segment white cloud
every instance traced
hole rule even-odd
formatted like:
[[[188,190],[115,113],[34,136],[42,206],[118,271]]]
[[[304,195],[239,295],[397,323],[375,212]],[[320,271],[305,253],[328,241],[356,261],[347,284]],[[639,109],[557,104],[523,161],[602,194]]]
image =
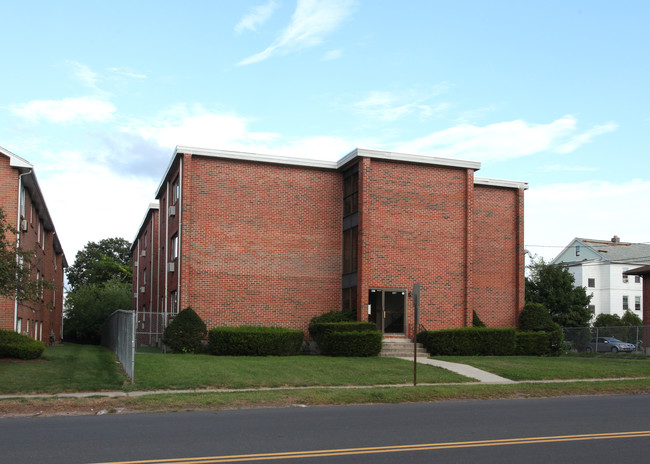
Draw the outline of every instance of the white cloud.
[[[266,49],[239,62],[238,65],[247,65],[263,61],[275,55],[283,55],[318,45],[323,42],[324,37],[333,31],[346,19],[351,15],[355,3],[350,0],[298,0],[296,9],[289,24],[275,41]]]
[[[258,26],[262,25],[268,21],[278,6],[276,2],[272,0],[263,5],[260,5],[250,8],[248,12],[235,27],[236,33],[241,33],[246,30],[256,31]]]
[[[331,50],[325,53],[323,57],[323,61],[329,61],[339,59],[342,55],[342,51],[338,49],[336,50]]]
[[[113,104],[103,99],[91,97],[78,97],[76,98],[66,98],[59,100],[35,100],[24,104],[11,106],[10,110],[15,114],[33,121],[46,120],[59,123],[100,122],[110,120],[117,109]]]
[[[444,92],[449,87],[443,83],[438,86],[433,92],[423,95],[416,95],[412,93],[408,95],[399,95],[394,93],[382,91],[373,91],[368,94],[366,98],[352,104],[352,108],[359,112],[366,118],[378,119],[384,121],[395,121],[408,115],[415,114],[422,118],[427,118],[435,114],[439,114],[449,109],[450,105],[444,102],[438,103],[435,105],[427,104],[426,102]]]
[[[618,127],[617,123],[610,122],[605,124],[596,126],[584,132],[573,137],[567,142],[560,146],[557,151],[561,153],[568,153],[573,151],[582,145],[590,142],[596,136],[615,131]]]
[[[593,166],[572,166],[555,164],[540,168],[541,171],[552,172],[594,172],[598,171],[598,168]]]
[[[91,68],[86,65],[73,61],[68,62],[72,68],[72,72],[75,78],[80,81],[83,85],[94,90],[98,90],[97,85],[98,78],[98,74],[94,72]]]
[[[520,120],[492,124],[482,127],[466,124],[439,131],[419,139],[403,144],[399,149],[403,151],[442,157],[470,159],[481,161],[500,161],[525,156],[544,151],[553,151],[563,153],[575,150],[581,145],[591,140],[594,136],[614,130],[615,125],[596,126],[581,134],[577,134],[577,119],[569,115],[547,124],[535,124]]]
[[[128,78],[137,79],[146,79],[147,75],[143,73],[139,73],[129,68],[119,67],[112,67],[107,69],[108,71]]]
[[[650,181],[635,179],[626,182],[618,183],[599,181],[532,186],[525,194],[525,245],[532,252],[548,260],[553,259],[575,237],[609,240],[613,235],[618,235],[622,241],[633,242],[650,242],[650,217],[640,213],[639,204],[635,199],[646,198],[650,195]]]
[[[134,238],[149,202],[153,200],[159,179],[154,180],[140,177],[119,175],[112,171],[109,166],[96,163],[89,154],[81,151],[68,151],[45,155],[52,159],[52,163],[43,163],[35,167],[39,183],[69,264],[73,264],[76,253],[89,242],[111,237],[122,237],[130,241]]]

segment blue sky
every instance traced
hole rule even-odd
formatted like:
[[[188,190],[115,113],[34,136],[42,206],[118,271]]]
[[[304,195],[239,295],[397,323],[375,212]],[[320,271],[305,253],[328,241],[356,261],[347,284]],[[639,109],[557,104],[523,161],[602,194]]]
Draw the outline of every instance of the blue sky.
[[[336,160],[357,147],[481,161],[477,176],[526,181],[526,247],[537,255],[552,259],[574,236],[609,240],[616,233],[623,241],[650,242],[650,218],[645,207],[649,195],[650,71],[650,1],[565,1],[319,0],[42,2],[2,2],[3,34],[0,49],[0,145],[35,164],[35,170],[69,262],[87,242],[118,235],[132,241],[176,145],[181,145]]]

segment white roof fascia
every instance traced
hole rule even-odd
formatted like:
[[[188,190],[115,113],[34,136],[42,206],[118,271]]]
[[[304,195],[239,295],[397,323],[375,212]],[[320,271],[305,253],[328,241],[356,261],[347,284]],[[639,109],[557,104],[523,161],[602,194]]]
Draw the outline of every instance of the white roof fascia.
[[[294,157],[281,156],[262,154],[221,150],[182,146],[177,146],[175,153],[188,153],[188,154],[241,160],[281,164],[296,165],[310,167],[332,169],[336,169],[337,165],[335,162]]]
[[[483,178],[475,177],[474,182],[475,184],[499,187],[512,188],[527,190],[529,187],[528,183],[523,181],[515,181],[499,179],[489,178]]]
[[[132,252],[134,246],[137,241],[140,234],[140,233],[145,225],[148,216],[151,210],[159,210],[159,202],[157,201],[153,201],[149,203],[149,206],[141,222],[141,224],[136,235],[136,236],[132,242],[131,249]]]
[[[26,160],[16,155],[10,151],[0,146],[0,153],[1,153],[10,158],[10,167],[24,168],[33,169],[33,165]]]
[[[343,166],[356,157],[364,157],[417,163],[463,168],[477,170],[481,167],[480,162],[465,160],[442,158],[428,156],[408,154],[403,153],[364,149],[358,148],[348,154],[338,161],[337,166],[339,168]]]

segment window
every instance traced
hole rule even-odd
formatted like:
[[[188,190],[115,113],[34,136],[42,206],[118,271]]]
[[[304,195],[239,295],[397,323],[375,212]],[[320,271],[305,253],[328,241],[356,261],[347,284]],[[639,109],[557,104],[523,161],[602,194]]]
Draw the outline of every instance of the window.
[[[179,179],[180,178],[176,177],[173,182],[172,185],[172,204],[176,204],[180,197],[180,184]]]
[[[624,283],[628,283],[629,280],[627,275],[623,274],[629,269],[627,268],[623,268],[622,282]]]
[[[16,332],[18,333],[22,333],[22,318],[18,317],[17,319],[16,328]]]
[[[635,283],[640,283],[641,281],[641,276],[639,275],[635,275],[634,278]]]
[[[354,227],[343,232],[343,274],[353,273],[357,271],[358,235],[358,227]]]
[[[628,296],[624,296],[622,297],[623,303],[623,310],[629,310],[629,301],[628,303],[629,298]]]
[[[595,278],[588,278],[588,287],[591,288],[595,288]]]
[[[170,313],[173,314],[177,314],[178,312],[178,298],[177,291],[173,291],[170,295]]]
[[[595,305],[588,305],[588,308],[591,314],[594,315],[596,310]]]
[[[575,256],[580,256],[580,253],[581,249],[579,245],[575,247]]]
[[[344,178],[343,195],[343,217],[354,213],[358,211],[358,172],[355,172]]]
[[[174,235],[171,240],[170,255],[171,260],[174,260],[178,258],[179,249],[179,244],[178,235]]]
[[[357,285],[352,287],[343,289],[342,302],[342,306],[343,310],[351,310],[356,312],[357,292]]]
[[[639,296],[635,296],[635,308],[633,308],[637,311],[640,311],[641,309],[641,297]]]
[[[143,271],[143,285],[147,285],[147,270],[146,267]]]

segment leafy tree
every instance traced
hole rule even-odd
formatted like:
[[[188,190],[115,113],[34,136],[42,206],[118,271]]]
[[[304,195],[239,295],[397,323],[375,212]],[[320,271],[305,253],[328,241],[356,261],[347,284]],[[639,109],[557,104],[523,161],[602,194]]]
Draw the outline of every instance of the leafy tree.
[[[606,314],[602,313],[597,316],[594,321],[593,324],[594,327],[618,327],[624,325],[621,320],[620,316],[616,314]]]
[[[64,338],[81,343],[98,344],[101,339],[101,327],[109,315],[117,309],[131,309],[132,275],[132,260],[129,242],[121,238],[108,238],[97,242],[89,242],[76,256],[75,263],[66,270],[69,285],[72,286],[66,297],[64,323]]]
[[[65,303],[66,309],[64,320],[64,340],[87,344],[99,344],[101,340],[101,329],[108,316],[118,309],[131,309],[131,285],[115,279],[103,284],[93,283],[79,286],[67,294]]]
[[[637,315],[628,310],[626,310],[624,315],[621,318],[622,325],[627,326],[642,326],[643,322],[641,318]]]
[[[525,302],[539,303],[544,305],[549,311],[554,321],[562,327],[583,327],[588,326],[592,315],[589,305],[591,298],[587,293],[585,287],[576,287],[573,275],[564,267],[545,263],[543,258],[529,265],[530,274],[525,281]]]
[[[66,273],[69,284],[73,289],[81,285],[92,284],[102,284],[116,278],[121,282],[130,283],[132,278],[132,256],[130,250],[130,243],[122,238],[110,238],[101,240],[97,243],[93,242],[88,242],[82,251],[77,252],[74,264],[67,269]]]
[[[22,302],[39,300],[42,293],[43,288],[54,288],[54,283],[46,280],[36,280],[34,273],[37,262],[35,251],[24,249],[18,246],[17,238],[18,234],[15,228],[10,225],[1,207],[0,210],[0,295],[15,298]]]

